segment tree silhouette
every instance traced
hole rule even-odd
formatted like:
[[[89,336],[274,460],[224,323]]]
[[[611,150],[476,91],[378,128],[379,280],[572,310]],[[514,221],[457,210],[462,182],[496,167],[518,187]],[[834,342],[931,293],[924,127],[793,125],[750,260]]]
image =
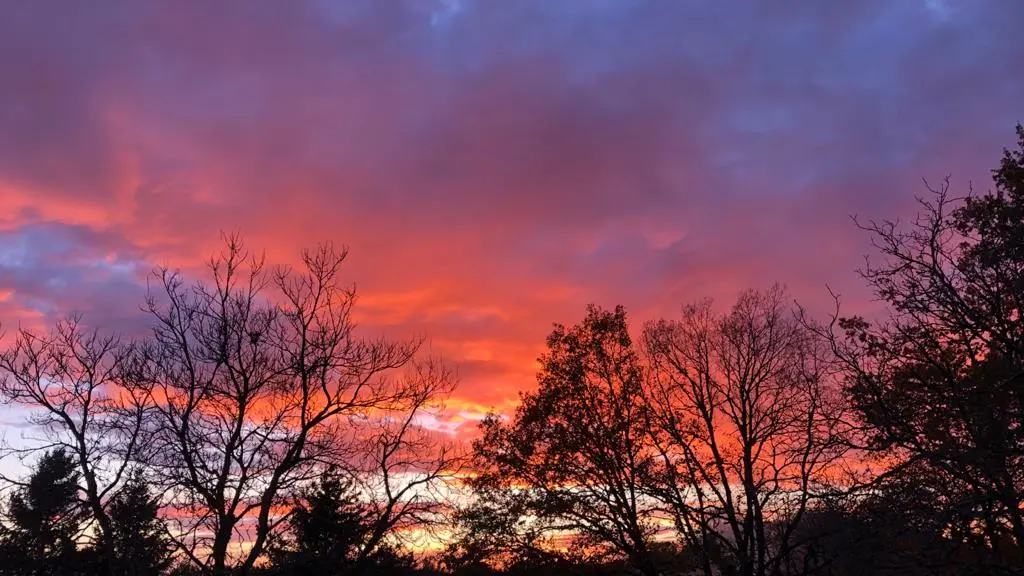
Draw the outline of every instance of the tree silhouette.
[[[548,352],[541,357],[537,391],[521,395],[521,404],[508,424],[493,414],[482,422],[483,437],[474,444],[478,476],[473,481],[478,498],[491,502],[512,499],[504,507],[532,518],[531,529],[551,534],[570,530],[581,538],[575,544],[594,547],[622,555],[645,574],[657,574],[648,550],[655,527],[645,510],[648,504],[643,495],[643,481],[654,456],[647,441],[642,386],[643,372],[628,332],[626,315],[621,306],[610,312],[591,305],[583,322],[569,329],[558,324],[547,340]],[[522,525],[514,519],[511,526]]]
[[[658,499],[665,503],[679,534],[693,550],[705,551],[701,559],[703,571],[710,576],[716,568],[745,576],[761,576],[795,570],[793,563],[803,542],[797,537],[803,516],[827,488],[830,470],[836,467],[845,450],[841,435],[841,407],[827,380],[828,359],[821,339],[800,322],[783,289],[777,286],[764,292],[746,291],[727,314],[719,316],[712,311],[710,301],[684,307],[681,319],[648,324],[644,333],[645,348],[650,359],[651,373],[649,395],[653,439],[663,457],[655,488]]]
[[[357,485],[333,467],[323,473],[314,486],[305,492],[301,500],[293,509],[289,521],[289,537],[271,551],[274,569],[279,573],[298,573],[311,575],[362,574],[383,571],[395,573],[412,568],[411,560],[402,556],[389,545],[371,542],[375,531],[375,516],[360,496]]]
[[[71,575],[85,573],[84,557],[77,549],[77,540],[81,533],[84,517],[78,494],[79,473],[73,458],[62,448],[42,454],[28,479],[9,498],[6,522],[3,531],[0,573],[15,576]]]
[[[487,479],[473,483],[473,491],[468,504],[464,504],[455,511],[451,521],[454,532],[443,553],[441,562],[447,571],[458,574],[488,574],[494,572],[496,567],[501,566],[508,572],[515,568],[525,572],[559,567],[564,571],[573,564],[565,554],[552,547],[549,535],[552,522],[538,519],[533,514],[535,500],[526,493],[512,489],[507,485]]]
[[[173,548],[168,536],[165,524],[158,516],[160,507],[159,500],[152,493],[141,471],[136,469],[123,487],[107,506],[111,526],[110,537],[115,560],[114,564],[116,573],[125,576],[154,576],[165,572],[171,565]]]
[[[242,575],[251,572],[284,518],[274,512],[326,462],[351,469],[352,477],[383,487],[382,520],[375,535],[378,540],[401,520],[430,507],[422,494],[452,468],[453,453],[417,431],[416,418],[452,389],[454,376],[438,361],[415,361],[421,342],[358,339],[350,316],[356,293],[341,283],[340,273],[347,253],[327,245],[303,254],[301,267],[268,269],[262,259],[250,256],[237,238],[228,238],[225,252],[209,262],[210,281],[187,286],[179,273],[163,268],[156,273],[159,288],[148,295],[145,308],[153,320],[152,336],[133,348],[124,383],[133,392],[159,398],[144,424],[147,480],[163,489],[178,550],[205,571],[220,576],[236,567]],[[231,545],[240,538],[250,545],[240,550]],[[407,476],[392,474],[408,464]]]
[[[862,274],[879,298],[890,306],[888,321],[873,325],[861,317],[838,318],[830,335],[834,349],[848,371],[847,393],[863,421],[865,446],[887,453],[902,466],[926,465],[947,484],[963,487],[959,501],[948,504],[959,516],[950,523],[972,526],[970,533],[962,533],[965,545],[973,534],[983,533],[988,546],[1019,563],[1024,539],[1024,323],[1024,129],[1017,127],[1018,149],[1005,152],[1000,167],[994,171],[995,191],[979,196],[970,196],[960,203],[950,197],[948,181],[928,197],[919,199],[920,214],[908,227],[892,221],[870,222],[862,227],[870,232],[881,259],[869,262]]]
[[[103,537],[112,531],[107,508],[108,500],[122,487],[130,462],[141,457],[139,437],[151,400],[147,392],[138,390],[129,391],[118,387],[125,348],[117,336],[86,328],[79,317],[73,316],[58,322],[50,333],[40,333],[27,329],[18,330],[9,346],[0,355],[0,396],[32,411],[28,421],[43,435],[36,442],[9,452],[41,451],[54,446],[60,446],[75,464],[84,504],[89,508],[89,520],[96,525],[95,534],[101,565],[106,565],[108,574],[112,574],[112,539]]]
[[[292,546],[280,552],[282,558],[277,562],[311,574],[324,574],[336,566],[340,570],[356,561],[362,543],[366,540],[369,530],[353,490],[353,482],[348,482],[334,469],[327,471],[306,495],[301,503],[293,509],[289,524],[293,537]]]

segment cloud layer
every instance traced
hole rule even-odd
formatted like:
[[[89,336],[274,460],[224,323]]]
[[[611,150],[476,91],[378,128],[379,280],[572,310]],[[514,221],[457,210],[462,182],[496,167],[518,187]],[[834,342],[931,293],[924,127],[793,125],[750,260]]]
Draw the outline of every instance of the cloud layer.
[[[463,382],[454,401],[468,412],[507,405],[532,382],[534,362],[552,322],[575,322],[588,302],[627,305],[636,321],[673,312],[681,302],[711,295],[727,302],[742,288],[782,281],[804,302],[823,303],[827,283],[866,307],[867,298],[853,271],[868,245],[847,216],[906,216],[922,179],[953,175],[954,186],[985,188],[1002,146],[1011,144],[1013,123],[1024,119],[1024,38],[1019,33],[1024,4],[999,0],[718,1],[389,0],[143,3],[129,2],[20,2],[0,7],[0,318],[7,325],[45,321],[73,310],[128,332],[138,326],[137,307],[147,271],[160,262],[192,270],[218,245],[220,231],[238,231],[275,261],[290,261],[304,247],[326,239],[351,246],[350,274],[362,293],[358,312],[367,331],[431,335],[434,349],[459,366]]]

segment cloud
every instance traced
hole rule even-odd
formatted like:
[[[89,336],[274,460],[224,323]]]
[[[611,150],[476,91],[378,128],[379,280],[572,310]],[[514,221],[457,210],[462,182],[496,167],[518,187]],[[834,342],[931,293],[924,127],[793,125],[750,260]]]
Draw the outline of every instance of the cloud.
[[[42,324],[49,324],[68,314],[77,313],[88,315],[88,323],[102,324],[104,328],[132,333],[138,326],[138,309],[143,293],[140,280],[150,268],[141,258],[141,253],[124,238],[113,233],[94,230],[83,226],[54,223],[33,223],[0,233],[0,283],[5,293],[0,308],[12,312],[2,319],[6,322],[16,318],[24,327],[38,327]]]
[[[193,271],[218,244],[220,230],[240,231],[273,261],[293,261],[301,248],[326,239],[352,246],[348,272],[363,296],[357,313],[366,332],[431,335],[435,348],[460,368],[463,381],[455,399],[467,407],[506,406],[532,381],[534,362],[552,322],[575,322],[588,302],[627,304],[636,321],[676,311],[678,303],[709,295],[728,301],[742,288],[786,281],[801,300],[823,303],[826,282],[862,304],[868,298],[853,272],[868,244],[847,217],[906,215],[922,177],[954,176],[954,185],[984,187],[1001,146],[1010,144],[1013,122],[1022,119],[1024,43],[1014,26],[1024,9],[1006,1],[907,2],[868,0],[835,3],[733,1],[701,4],[623,0],[597,2],[353,0],[227,4],[100,2],[78,5],[42,1],[5,6],[0,15],[0,176],[0,316],[43,322],[70,310],[85,311],[92,321],[134,330],[145,273],[159,262]]]

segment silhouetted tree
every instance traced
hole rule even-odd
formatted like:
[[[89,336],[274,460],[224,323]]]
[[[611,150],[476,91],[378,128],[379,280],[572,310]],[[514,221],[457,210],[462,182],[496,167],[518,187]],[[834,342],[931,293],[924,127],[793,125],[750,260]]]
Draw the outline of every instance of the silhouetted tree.
[[[459,574],[493,573],[500,566],[538,569],[568,564],[565,554],[552,548],[550,534],[550,522],[533,517],[534,501],[530,494],[503,484],[476,482],[468,502],[456,510],[452,519],[453,532],[440,560],[448,572]]]
[[[363,513],[357,503],[351,482],[344,479],[337,471],[332,469],[326,472],[312,489],[307,492],[303,499],[292,511],[288,522],[291,534],[289,545],[274,551],[276,565],[302,570],[310,574],[325,574],[336,566],[339,570],[353,563],[359,546],[366,538],[369,529],[364,523]]]
[[[652,369],[648,394],[653,440],[663,457],[653,486],[681,536],[693,551],[706,551],[700,561],[705,574],[713,574],[712,564],[725,573],[755,576],[795,572],[797,552],[803,543],[796,536],[802,517],[829,486],[830,475],[845,451],[841,436],[841,408],[836,391],[829,389],[827,349],[820,338],[800,322],[783,289],[777,286],[767,291],[745,291],[727,314],[715,315],[709,301],[684,307],[681,319],[647,324],[643,338]]]
[[[337,469],[331,468],[306,492],[290,514],[288,537],[270,551],[275,572],[285,574],[307,574],[311,576],[350,574],[364,574],[378,572],[398,573],[412,570],[412,560],[386,543],[372,542],[375,531],[375,515],[367,505],[354,482],[344,477]]]
[[[28,329],[19,330],[8,347],[0,355],[0,396],[31,411],[29,421],[42,436],[12,451],[21,454],[41,451],[54,446],[60,447],[76,467],[82,497],[89,512],[89,521],[95,523],[96,551],[109,574],[114,551],[108,547],[112,540],[102,537],[111,531],[107,502],[122,487],[130,461],[140,456],[139,432],[152,398],[144,391],[128,391],[117,386],[124,350],[117,336],[85,328],[77,315],[57,323],[52,332],[41,334]]]
[[[919,464],[899,467],[873,485],[869,491],[857,500],[853,516],[861,527],[861,533],[848,541],[871,547],[876,553],[860,560],[859,567],[872,566],[875,572],[886,574],[991,574],[1000,564],[987,548],[984,535],[977,531],[960,509],[970,491],[969,487],[935,471],[931,466]],[[846,563],[851,564],[853,554],[847,554]]]
[[[154,321],[151,337],[134,350],[126,384],[133,391],[158,397],[145,428],[148,479],[163,489],[178,550],[210,574],[226,575],[235,563],[240,574],[250,573],[284,517],[275,512],[324,462],[351,469],[352,478],[383,488],[379,529],[385,531],[435,505],[422,496],[451,468],[452,453],[421,432],[415,419],[451,390],[455,380],[440,362],[415,362],[421,341],[396,342],[357,338],[351,316],[356,293],[341,283],[340,272],[347,251],[325,246],[303,255],[301,268],[268,269],[261,258],[250,257],[236,238],[229,238],[225,252],[208,263],[211,280],[187,287],[180,274],[163,268],[156,273],[159,289],[149,294],[145,307]],[[250,545],[239,550],[231,545],[241,539]]]
[[[1005,573],[1008,559],[1001,557],[987,545],[985,536],[967,521],[959,509],[968,490],[922,462],[913,465],[899,466],[880,477],[863,492],[849,494],[840,506],[819,508],[808,513],[798,531],[811,537],[801,558],[806,573],[833,576],[870,574],[883,576],[976,575]]]
[[[111,525],[110,534],[115,561],[115,572],[120,576],[155,576],[163,573],[171,566],[173,549],[164,522],[158,515],[160,508],[159,500],[151,491],[141,471],[136,469],[122,488],[107,506]]]
[[[927,465],[943,484],[962,486],[958,501],[948,503],[948,509],[957,513],[948,526],[970,526],[969,532],[959,532],[967,545],[975,534],[983,534],[990,547],[1003,549],[999,554],[1020,561],[1024,535],[1024,319],[1024,129],[1018,126],[1018,149],[1006,152],[994,176],[995,190],[985,195],[968,197],[961,203],[950,197],[948,181],[928,197],[919,199],[920,214],[908,227],[892,221],[872,222],[862,226],[871,233],[881,260],[871,261],[861,273],[890,311],[888,320],[874,325],[859,317],[838,319],[830,335],[836,352],[848,371],[847,394],[861,417],[866,447],[886,453],[901,466]]]
[[[78,496],[79,473],[73,457],[62,448],[42,453],[29,478],[9,498],[5,525],[2,532],[0,574],[15,576],[68,576],[86,573],[88,563],[78,549],[77,542],[82,533],[84,515]]]
[[[576,536],[576,545],[589,545],[621,555],[646,574],[657,574],[648,551],[656,526],[646,512],[648,502],[644,497],[643,482],[654,455],[647,440],[645,408],[642,393],[643,372],[630,338],[624,310],[606,311],[591,305],[583,322],[569,329],[557,324],[547,340],[548,352],[541,356],[537,391],[521,395],[521,404],[509,423],[492,414],[482,422],[483,437],[474,444],[477,475],[472,481],[480,500],[496,502],[508,501],[508,510],[527,516],[527,528],[549,535],[567,532]],[[515,527],[521,520],[514,518],[499,525]]]

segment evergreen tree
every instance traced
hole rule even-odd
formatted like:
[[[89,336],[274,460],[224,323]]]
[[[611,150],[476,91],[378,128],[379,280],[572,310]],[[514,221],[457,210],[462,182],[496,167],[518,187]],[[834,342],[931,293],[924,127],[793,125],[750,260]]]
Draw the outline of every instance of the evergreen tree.
[[[78,471],[70,455],[62,449],[44,453],[26,483],[11,495],[8,504],[6,523],[0,544],[1,554],[0,574],[12,576],[73,575],[87,572],[85,558],[77,548],[76,543],[84,519],[78,499]]]
[[[362,516],[351,496],[351,485],[332,470],[324,474],[314,487],[304,495],[304,502],[296,507],[289,522],[293,537],[291,549],[285,554],[287,563],[303,567],[317,574],[326,573],[323,568],[352,563],[359,544],[364,540],[368,530],[362,521]]]
[[[301,501],[293,510],[289,522],[290,537],[272,548],[271,557],[275,573],[283,574],[299,574],[318,576],[413,572],[413,560],[387,545],[376,545],[372,543],[373,525],[371,518],[360,502],[353,484],[333,468],[325,471],[321,477],[302,497]]]
[[[116,573],[125,576],[150,576],[166,572],[172,562],[171,547],[164,524],[158,516],[159,502],[153,495],[141,474],[137,470],[118,494],[110,502],[108,512],[111,522],[111,536],[116,557],[115,561]]]

